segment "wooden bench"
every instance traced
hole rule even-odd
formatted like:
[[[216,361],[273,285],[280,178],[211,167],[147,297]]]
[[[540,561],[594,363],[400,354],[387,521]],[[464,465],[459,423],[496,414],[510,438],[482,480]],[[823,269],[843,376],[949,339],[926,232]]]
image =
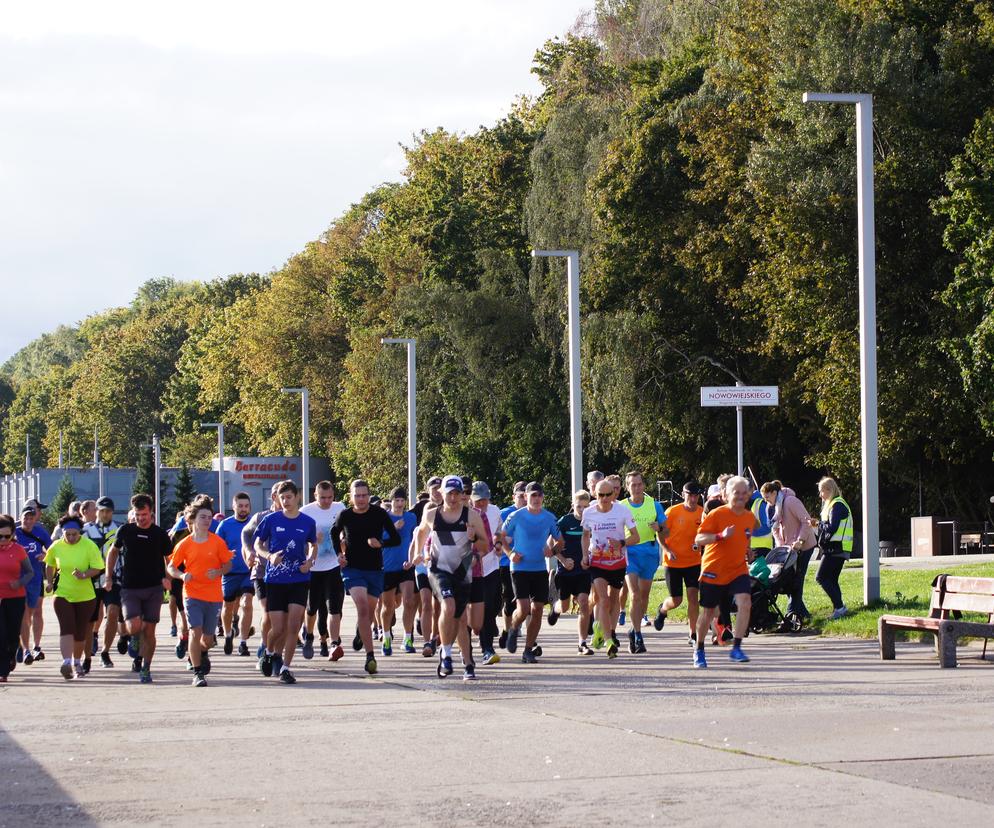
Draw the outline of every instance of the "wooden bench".
[[[958,638],[968,636],[987,638],[994,638],[994,578],[971,578],[939,575],[934,584],[930,604],[930,615],[924,618],[893,615],[884,615],[879,618],[878,624],[880,655],[883,660],[893,660],[895,656],[894,631],[900,629],[929,632],[935,636],[935,647],[941,668],[957,667],[956,651]],[[987,623],[959,620],[951,616],[953,612],[970,612],[987,614]]]

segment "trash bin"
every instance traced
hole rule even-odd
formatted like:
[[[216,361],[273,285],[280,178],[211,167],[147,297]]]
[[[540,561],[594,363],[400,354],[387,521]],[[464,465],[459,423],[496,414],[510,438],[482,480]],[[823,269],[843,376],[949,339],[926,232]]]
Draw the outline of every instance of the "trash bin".
[[[890,541],[880,541],[879,546],[879,554],[881,558],[888,558],[897,557],[897,543]]]

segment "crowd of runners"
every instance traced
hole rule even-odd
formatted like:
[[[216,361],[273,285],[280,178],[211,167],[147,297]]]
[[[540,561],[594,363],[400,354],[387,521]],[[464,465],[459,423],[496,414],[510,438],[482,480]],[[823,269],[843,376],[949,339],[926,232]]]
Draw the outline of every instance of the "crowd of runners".
[[[358,624],[349,643],[370,675],[379,672],[378,659],[404,653],[431,659],[438,677],[451,676],[458,648],[464,681],[475,680],[477,664],[496,665],[506,653],[536,665],[543,653],[539,639],[543,624],[555,625],[563,615],[576,615],[576,656],[616,658],[623,647],[618,631],[627,626],[627,650],[634,657],[647,652],[647,629],[663,630],[668,614],[686,600],[688,665],[707,668],[706,644],[725,646],[732,663],[749,662],[741,644],[748,632],[751,606],[750,565],[777,545],[796,552],[800,584],[789,596],[788,611],[804,618],[803,579],[816,546],[823,552],[817,580],[834,603],[834,618],[846,613],[837,579],[852,547],[852,514],[832,478],[820,481],[821,514],[812,519],[795,493],[775,480],[758,487],[742,476],[723,475],[708,489],[691,480],[682,489],[682,501],[668,507],[650,497],[639,471],[622,477],[594,471],[572,498],[572,510],[558,518],[544,506],[544,486],[536,482],[514,484],[512,504],[498,509],[485,482],[459,476],[432,477],[413,505],[402,487],[378,499],[363,479],[351,481],[346,507],[327,480],[316,484],[313,502],[302,507],[297,485],[288,479],[272,486],[270,508],[252,515],[249,495],[235,494],[230,517],[217,514],[211,497],[198,495],[168,531],[154,523],[154,501],[145,493],[133,496],[127,524],[117,525],[111,498],[73,504],[50,536],[40,521],[43,503],[27,500],[18,519],[0,514],[0,684],[17,667],[42,661],[43,600],[50,593],[59,626],[60,672],[65,679],[83,679],[98,659],[103,669],[124,655],[141,683],[151,683],[158,625],[167,604],[176,656],[191,671],[193,686],[204,687],[216,654],[253,659],[260,675],[293,685],[295,657],[337,660],[347,656],[341,627],[345,597],[353,602]],[[669,596],[649,613],[650,589],[661,566]]]

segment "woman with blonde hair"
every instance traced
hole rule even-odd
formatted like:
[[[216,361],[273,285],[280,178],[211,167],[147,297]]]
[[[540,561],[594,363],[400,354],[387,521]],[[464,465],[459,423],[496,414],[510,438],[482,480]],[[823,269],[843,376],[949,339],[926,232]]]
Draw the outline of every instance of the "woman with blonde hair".
[[[853,546],[853,522],[851,509],[842,496],[839,486],[833,478],[825,477],[818,483],[818,490],[822,503],[820,520],[812,519],[812,525],[816,527],[822,555],[816,579],[833,603],[832,620],[838,619],[847,614],[847,609],[843,602],[839,579],[846,560],[850,557]]]

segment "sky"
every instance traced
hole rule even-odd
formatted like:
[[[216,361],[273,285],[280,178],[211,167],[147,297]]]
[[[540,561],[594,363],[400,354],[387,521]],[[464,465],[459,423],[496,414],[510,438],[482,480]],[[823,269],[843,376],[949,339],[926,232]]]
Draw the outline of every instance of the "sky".
[[[0,334],[0,364],[41,333],[131,300],[138,286],[149,278],[208,279],[235,273],[269,273],[325,230],[338,215],[378,184],[402,178],[404,145],[422,128],[470,132],[505,115],[517,96],[540,91],[530,68],[535,50],[551,37],[564,35],[594,0],[382,0],[376,3],[227,1],[151,3],[109,1],[23,3],[0,0],[0,278],[7,313]]]

